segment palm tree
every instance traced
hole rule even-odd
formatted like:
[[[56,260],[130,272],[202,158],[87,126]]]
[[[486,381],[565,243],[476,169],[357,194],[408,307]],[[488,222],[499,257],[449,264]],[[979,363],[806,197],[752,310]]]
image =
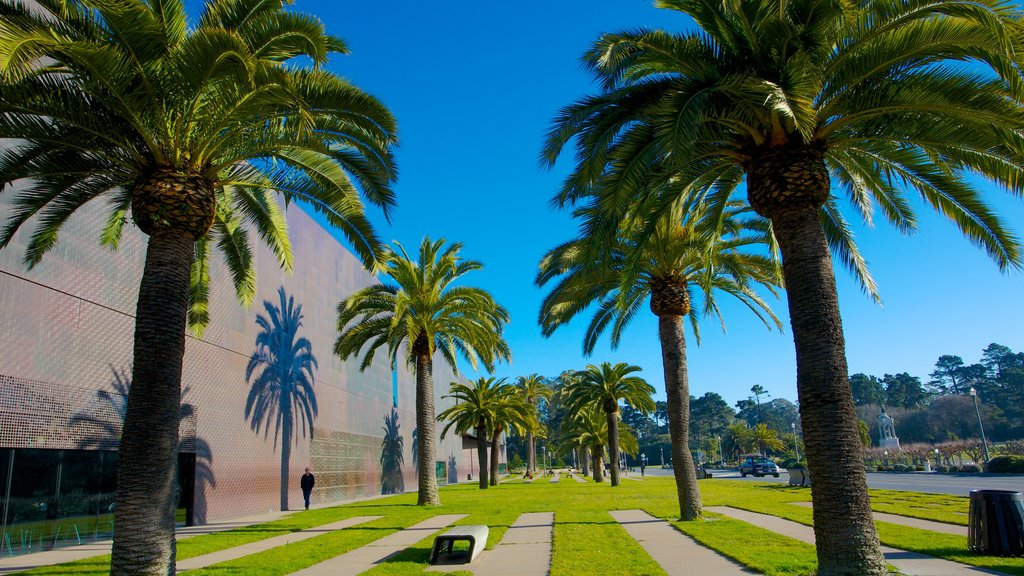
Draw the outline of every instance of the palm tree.
[[[757,449],[760,454],[766,455],[768,450],[777,451],[786,449],[786,444],[779,438],[778,431],[768,428],[765,423],[760,423],[750,429],[750,440],[753,447]]]
[[[523,398],[533,407],[533,412],[536,418],[537,407],[541,399],[549,400],[552,396],[553,390],[547,383],[545,378],[536,374],[518,378],[517,385]],[[536,450],[534,433],[534,429],[528,427],[526,431],[527,453],[527,469],[530,471],[536,471]]]
[[[264,300],[265,315],[257,313],[256,322],[260,329],[256,339],[256,347],[247,364],[245,377],[251,387],[246,400],[245,416],[254,432],[258,432],[262,427],[265,439],[273,427],[275,449],[280,435],[281,454],[280,475],[280,510],[288,510],[289,461],[292,444],[298,442],[300,431],[303,438],[312,434],[313,422],[318,413],[314,382],[314,371],[319,367],[308,338],[298,336],[302,324],[302,307],[280,287],[278,291],[279,304]]]
[[[500,441],[502,434],[509,430],[514,430],[519,433],[529,432],[531,436],[541,427],[537,420],[534,406],[526,401],[521,395],[521,390],[518,386],[501,382],[498,386],[498,391],[496,395],[494,427],[491,433],[490,485],[499,485],[499,469]]]
[[[643,370],[639,367],[622,363],[612,364],[605,362],[599,366],[589,365],[580,373],[581,377],[578,381],[573,382],[567,392],[567,405],[570,412],[580,412],[588,406],[596,406],[604,412],[607,421],[609,454],[612,486],[619,486],[619,402],[624,401],[634,408],[647,414],[654,410],[654,402],[651,397],[656,390],[640,377],[628,375]]]
[[[725,446],[730,455],[737,457],[746,452],[753,450],[754,443],[752,431],[746,422],[741,420],[733,423],[727,427],[723,440]]]
[[[575,141],[578,162],[555,201],[566,204],[589,203],[602,208],[602,228],[613,230],[626,209],[638,202],[656,214],[684,194],[721,204],[745,179],[748,205],[770,220],[780,248],[797,360],[797,383],[809,467],[813,480],[814,522],[820,574],[884,574],[886,570],[870,511],[847,370],[845,347],[830,251],[855,272],[872,297],[876,291],[832,192],[833,181],[869,223],[877,209],[902,232],[913,232],[917,223],[904,189],[912,189],[991,255],[1001,268],[1021,267],[1019,244],[980,196],[967,174],[979,175],[1019,195],[1024,191],[1022,80],[1018,4],[989,0],[966,4],[956,1],[885,0],[850,2],[756,0],[712,3],[695,0],[658,0],[657,5],[691,16],[699,30],[681,33],[645,29],[603,35],[583,58],[604,89],[562,110],[549,133],[543,160],[553,164],[566,144]]]
[[[591,405],[574,414],[563,423],[565,435],[557,451],[566,452],[578,447],[584,456],[589,451],[592,459],[593,471],[593,478],[595,482],[603,482],[603,466],[602,462],[605,452],[605,447],[610,446],[609,433],[609,420],[601,406]],[[622,422],[619,431],[619,443],[624,452],[628,454],[635,454],[639,452],[639,445],[629,426]],[[583,475],[588,474],[585,466],[580,469]]]
[[[468,386],[459,382],[450,382],[449,393],[445,398],[452,398],[456,404],[438,414],[437,420],[449,422],[442,430],[441,438],[445,437],[450,428],[454,426],[457,434],[464,435],[471,431],[476,435],[479,470],[479,489],[488,489],[488,442],[496,426],[499,398],[502,393],[501,388],[505,383],[504,379],[498,380],[493,377],[481,377]]]
[[[286,11],[284,0],[208,0],[198,23],[190,22],[182,0],[125,0],[120,2],[41,0],[29,3],[4,2],[0,11],[0,136],[9,146],[0,157],[0,183],[29,182],[12,196],[12,209],[0,234],[1,248],[30,220],[34,227],[24,259],[30,269],[56,244],[61,225],[84,204],[108,206],[108,223],[99,235],[102,244],[116,248],[129,221],[147,235],[147,253],[137,301],[132,382],[119,457],[112,573],[173,573],[175,470],[181,373],[186,323],[198,328],[208,321],[209,255],[214,246],[223,252],[240,300],[249,305],[255,292],[251,230],[267,243],[283,267],[290,270],[291,256],[284,216],[274,196],[306,202],[344,233],[367,265],[373,265],[378,244],[359,195],[386,212],[393,204],[395,123],[387,109],[378,101],[321,67],[331,55],[346,52],[344,42],[326,33],[319,19]]]
[[[658,318],[663,360],[674,473],[681,518],[689,520],[701,517],[701,500],[689,447],[689,393],[683,320],[687,315],[699,343],[698,320],[707,314],[722,317],[715,298],[719,292],[738,298],[770,327],[769,319],[778,327],[778,320],[751,286],[760,285],[773,292],[781,278],[776,261],[769,256],[751,252],[756,248],[773,249],[767,222],[734,205],[723,211],[687,209],[681,204],[655,224],[653,236],[641,243],[643,221],[627,221],[610,245],[599,235],[585,236],[563,244],[550,251],[542,261],[537,279],[539,286],[558,278],[558,282],[541,306],[540,323],[546,336],[598,303],[584,339],[584,352],[590,355],[601,334],[611,325],[612,347],[617,347],[625,328],[648,298],[651,310]],[[695,307],[691,305],[693,291],[701,293],[703,302]],[[577,214],[588,217],[587,210]]]
[[[418,505],[440,505],[435,474],[434,391],[432,375],[433,357],[436,351],[456,371],[456,356],[461,354],[476,369],[478,360],[491,372],[495,360],[508,360],[511,352],[501,334],[509,315],[485,290],[457,285],[467,273],[483,268],[479,262],[460,259],[458,253],[462,244],[454,243],[446,247],[444,239],[434,242],[426,237],[421,243],[417,261],[413,261],[397,241],[398,252],[389,249],[381,259],[380,271],[395,284],[380,284],[357,291],[338,304],[338,328],[340,335],[335,344],[335,352],[342,360],[358,355],[365,346],[361,370],[369,367],[377,350],[386,344],[391,361],[395,362],[400,351],[404,350],[416,373],[418,497]]]

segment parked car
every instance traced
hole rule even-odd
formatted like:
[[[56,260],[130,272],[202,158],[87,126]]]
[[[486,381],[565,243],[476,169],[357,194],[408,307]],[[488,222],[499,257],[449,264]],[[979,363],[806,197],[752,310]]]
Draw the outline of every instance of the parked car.
[[[748,456],[740,463],[739,470],[742,478],[750,474],[756,477],[771,475],[777,478],[780,474],[779,468],[774,462],[767,458],[762,456]]]

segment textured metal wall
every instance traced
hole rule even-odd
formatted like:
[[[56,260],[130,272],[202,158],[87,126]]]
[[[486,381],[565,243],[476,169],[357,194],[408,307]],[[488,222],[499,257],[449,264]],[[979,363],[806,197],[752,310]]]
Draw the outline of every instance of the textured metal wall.
[[[311,367],[317,410],[311,432],[303,435],[297,424],[287,469],[289,505],[294,509],[302,505],[298,481],[304,467],[311,466],[318,479],[315,501],[328,502],[382,492],[381,464],[387,418],[397,419],[402,448],[400,474],[407,492],[416,488],[412,433],[415,426],[414,379],[405,364],[397,366],[398,396],[392,393],[392,371],[385,353],[378,355],[370,369],[360,373],[357,360],[342,362],[333,355],[337,303],[341,298],[374,281],[357,260],[307,214],[293,205],[286,214],[294,253],[294,273],[285,275],[270,252],[260,244],[256,250],[257,294],[251,310],[238,305],[226,266],[216,257],[213,262],[210,310],[212,321],[202,338],[187,338],[183,380],[183,450],[197,452],[197,507],[208,522],[278,509],[281,486],[281,441],[274,420],[255,427],[245,408],[253,379],[246,381],[246,367],[257,348],[257,315],[279,306],[279,288],[302,307],[302,324],[296,335],[310,341],[317,366]],[[32,271],[26,272],[21,262],[30,228],[23,229],[12,245],[0,252],[0,447],[78,448],[110,429],[87,419],[117,420],[120,394],[131,373],[134,309],[145,248],[143,235],[130,226],[117,252],[98,245],[105,214],[96,206],[87,208],[66,224],[57,247]],[[447,460],[455,477],[464,479],[469,470],[458,437],[450,436],[438,445],[438,458]],[[451,402],[441,399],[455,374],[438,358],[434,365],[438,411]],[[10,191],[0,203],[0,220],[7,217]]]

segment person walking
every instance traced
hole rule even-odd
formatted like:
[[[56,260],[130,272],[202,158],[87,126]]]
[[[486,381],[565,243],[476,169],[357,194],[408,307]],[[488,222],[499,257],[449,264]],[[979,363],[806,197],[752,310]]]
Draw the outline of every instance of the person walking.
[[[305,504],[305,509],[309,510],[311,492],[315,484],[315,476],[310,472],[310,468],[306,466],[305,472],[301,479],[300,485],[302,490]]]

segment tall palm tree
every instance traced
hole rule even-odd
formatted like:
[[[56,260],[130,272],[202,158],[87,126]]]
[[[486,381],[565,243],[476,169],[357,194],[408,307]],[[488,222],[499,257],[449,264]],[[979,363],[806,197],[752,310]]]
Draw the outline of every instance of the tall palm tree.
[[[538,431],[540,427],[534,407],[521,396],[521,389],[515,385],[502,382],[498,387],[498,391],[496,399],[494,427],[491,433],[490,485],[499,485],[500,442],[502,434],[510,430],[514,430],[520,434],[528,431],[531,435]]]
[[[12,198],[12,209],[0,236],[1,248],[30,220],[34,226],[24,259],[30,269],[56,244],[61,225],[84,204],[106,204],[109,218],[99,237],[103,244],[116,248],[129,221],[149,237],[136,310],[132,383],[120,449],[112,573],[173,573],[175,471],[181,372],[187,321],[200,328],[208,319],[209,255],[214,246],[223,252],[241,302],[251,304],[255,289],[251,229],[269,246],[283,267],[290,270],[291,256],[284,215],[276,203],[275,191],[288,200],[303,200],[345,233],[367,266],[374,263],[378,242],[364,212],[361,197],[386,211],[395,204],[390,186],[396,174],[391,150],[396,141],[394,119],[381,103],[322,67],[331,55],[346,52],[344,42],[327,34],[318,18],[286,11],[284,0],[208,0],[197,23],[189,20],[182,0],[125,0],[120,2],[40,0],[30,3],[4,2],[0,12],[0,136],[9,145],[0,156],[0,183],[27,182]]]
[[[434,468],[436,445],[434,426],[435,416],[432,371],[434,353],[438,353],[456,371],[456,356],[461,354],[475,368],[479,360],[490,372],[496,360],[508,360],[511,354],[502,334],[509,315],[485,290],[458,285],[466,274],[483,268],[479,262],[460,259],[458,253],[462,244],[454,243],[446,247],[444,239],[434,242],[425,237],[420,246],[417,260],[413,260],[396,241],[397,251],[388,250],[381,260],[380,271],[391,283],[376,285],[357,291],[338,304],[338,329],[340,333],[334,351],[342,360],[358,355],[366,347],[360,369],[369,367],[377,350],[386,345],[392,363],[403,349],[416,374],[418,497],[419,505],[440,505]]]
[[[451,382],[449,386],[449,394],[444,397],[454,399],[455,404],[437,415],[437,420],[449,422],[442,430],[441,437],[443,439],[453,425],[457,434],[463,435],[471,431],[476,435],[479,472],[479,489],[488,489],[488,443],[493,432],[496,428],[498,405],[502,393],[501,388],[505,383],[504,379],[498,380],[493,377],[481,377],[468,386],[459,382]]]
[[[638,202],[657,214],[682,195],[695,195],[720,204],[745,180],[748,205],[770,220],[780,248],[797,360],[797,382],[808,461],[813,483],[815,531],[820,574],[884,574],[886,570],[870,511],[858,437],[830,250],[858,275],[867,292],[876,292],[833,194],[833,182],[869,223],[877,209],[902,232],[914,231],[917,222],[904,190],[909,187],[991,255],[1001,268],[1022,266],[1019,244],[980,196],[966,174],[977,174],[1020,196],[1024,191],[1022,48],[1019,5],[994,0],[966,3],[955,0],[881,0],[858,2],[756,0],[712,3],[695,0],[658,0],[657,5],[690,16],[699,29],[680,33],[644,29],[603,35],[583,58],[604,89],[562,110],[549,134],[543,160],[553,164],[565,144],[575,142],[578,162],[555,201],[566,204],[589,203],[602,207],[604,229],[614,229],[625,210]]]
[[[533,411],[536,416],[537,408],[541,399],[551,399],[553,390],[544,377],[537,374],[530,374],[529,376],[519,377],[516,385],[519,387],[521,396],[533,407]],[[527,471],[536,471],[536,443],[534,433],[534,429],[528,428],[526,431],[527,453]]]
[[[646,300],[658,320],[663,360],[674,473],[681,518],[691,520],[701,516],[701,501],[689,446],[689,396],[684,319],[688,316],[698,343],[700,336],[698,320],[706,315],[721,316],[715,295],[722,293],[738,298],[768,326],[780,324],[752,286],[762,286],[773,292],[781,281],[767,222],[734,203],[725,211],[687,209],[681,204],[655,224],[653,236],[643,240],[643,220],[628,221],[610,242],[597,235],[588,235],[563,244],[550,251],[542,261],[536,283],[540,285],[559,280],[542,304],[539,321],[546,336],[598,303],[584,339],[584,352],[590,355],[601,334],[611,325],[612,348],[617,347],[623,332]],[[699,292],[703,302],[693,306],[691,292]],[[579,211],[577,216],[588,217],[589,211]]]
[[[581,448],[581,455],[586,455],[589,451],[593,467],[593,478],[595,482],[603,482],[603,460],[606,447],[610,445],[608,419],[602,407],[595,405],[591,405],[574,414],[563,422],[564,433],[558,451],[567,452],[575,448]],[[619,431],[619,443],[624,452],[631,454],[639,453],[639,445],[629,426],[622,422]],[[583,475],[587,474],[587,468],[582,466],[581,471]]]
[[[265,439],[273,427],[275,449],[280,435],[281,456],[280,473],[280,510],[288,510],[289,461],[292,444],[298,442],[300,431],[303,438],[312,434],[313,422],[318,413],[314,373],[318,366],[310,340],[298,335],[303,321],[302,308],[281,286],[278,291],[279,301],[277,305],[270,301],[263,302],[266,315],[257,313],[256,322],[260,329],[256,339],[256,347],[247,364],[245,377],[250,386],[245,407],[245,416],[255,433],[262,428]]]
[[[641,371],[641,367],[622,363],[612,364],[605,362],[599,366],[589,365],[580,374],[581,378],[577,381],[573,382],[567,392],[567,402],[570,412],[579,412],[590,406],[596,406],[602,410],[607,420],[609,454],[612,486],[619,486],[619,402],[623,401],[639,411],[650,414],[654,409],[654,402],[651,397],[656,390],[640,377],[628,375]]]

